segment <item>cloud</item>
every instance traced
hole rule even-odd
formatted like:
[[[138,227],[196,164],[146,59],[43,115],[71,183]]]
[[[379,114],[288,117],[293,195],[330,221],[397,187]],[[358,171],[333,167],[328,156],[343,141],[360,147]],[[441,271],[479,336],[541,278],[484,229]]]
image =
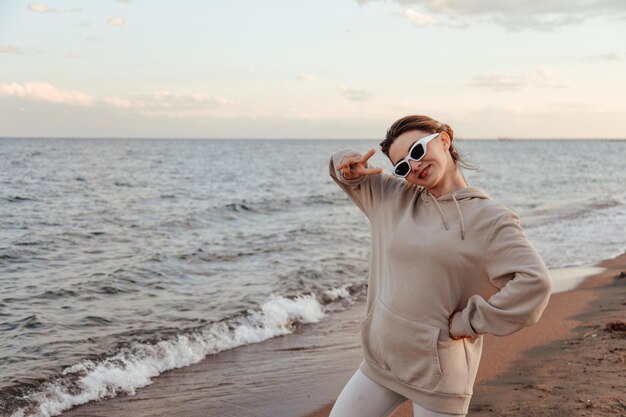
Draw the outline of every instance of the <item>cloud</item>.
[[[39,13],[56,13],[59,11],[46,5],[42,4],[41,4],[32,3],[28,5],[28,10]]]
[[[154,100],[149,101],[150,105],[154,107],[170,108],[175,107],[185,107],[201,105],[218,105],[230,103],[232,101],[218,95],[209,95],[200,93],[182,94],[171,93],[167,91],[162,90],[153,93],[152,98]]]
[[[200,93],[173,93],[163,90],[145,95],[111,96],[103,97],[102,102],[114,108],[130,111],[149,116],[182,118],[186,117],[203,116],[208,115],[227,105],[234,104],[235,101],[219,95],[211,95]]]
[[[312,82],[317,81],[317,77],[314,76],[310,74],[301,74],[296,77],[296,80],[307,82]]]
[[[410,8],[407,8],[400,12],[394,12],[393,14],[409,20],[415,27],[422,27],[441,26],[455,28],[467,28],[469,25],[469,19],[462,17],[452,19],[446,16],[442,16],[439,20],[430,15],[418,12]]]
[[[559,82],[560,78],[553,70],[546,68],[540,68],[527,73],[487,73],[474,76],[470,85],[477,87],[488,88],[497,91],[520,91],[525,90],[530,87],[553,88],[566,88],[567,86]]]
[[[13,54],[22,54],[23,52],[21,49],[14,46],[8,45],[4,46],[0,46],[0,53]]]
[[[496,91],[512,91],[524,89],[527,85],[526,77],[515,74],[500,74],[488,73],[474,76],[473,79],[472,85],[479,87],[485,87],[490,88]]]
[[[358,90],[350,88],[344,85],[340,85],[340,90],[343,97],[349,100],[354,101],[362,102],[367,101],[371,98],[372,94],[370,92],[363,90]]]
[[[417,12],[411,9],[405,9],[405,11],[401,14],[409,20],[416,26],[420,27],[436,25],[437,23],[435,19],[430,16],[423,14]]]
[[[151,94],[142,94],[98,97],[83,92],[56,87],[50,84],[37,82],[28,82],[23,84],[18,83],[4,84],[0,83],[0,97],[12,97],[58,104],[85,106],[103,105],[110,108],[130,110],[144,115],[182,117],[196,114],[205,114],[210,111],[236,102],[220,95],[212,95],[201,93],[174,93],[164,90],[157,91]]]
[[[594,62],[597,61],[621,61],[625,59],[626,59],[626,54],[622,52],[617,52],[613,53],[610,53],[592,56],[587,57],[586,60]]]
[[[131,100],[120,97],[116,97],[112,96],[113,97],[105,97],[103,98],[103,102],[113,107],[119,108],[122,109],[128,109],[132,107],[133,107],[133,103]]]
[[[79,7],[73,7],[70,9],[56,9],[51,7],[44,4],[36,3],[32,3],[28,5],[28,10],[38,13],[56,13],[77,12],[81,12],[84,10]]]
[[[26,99],[56,103],[62,103],[74,105],[85,106],[93,104],[96,100],[93,96],[77,91],[58,88],[50,84],[37,82],[28,82],[24,84],[16,83],[6,84],[0,83],[0,96],[25,98]]]
[[[422,16],[428,16],[432,14],[464,24],[468,22],[487,21],[502,26],[511,31],[527,29],[547,31],[563,26],[581,22],[589,18],[597,16],[612,16],[626,12],[626,2],[619,0],[529,0],[524,1],[512,0],[392,0],[403,7],[412,6],[420,8],[416,13]],[[358,4],[363,6],[369,3],[383,0],[356,0]]]
[[[115,27],[117,26],[121,26],[125,23],[123,18],[121,17],[113,17],[108,20],[108,25],[111,26]]]

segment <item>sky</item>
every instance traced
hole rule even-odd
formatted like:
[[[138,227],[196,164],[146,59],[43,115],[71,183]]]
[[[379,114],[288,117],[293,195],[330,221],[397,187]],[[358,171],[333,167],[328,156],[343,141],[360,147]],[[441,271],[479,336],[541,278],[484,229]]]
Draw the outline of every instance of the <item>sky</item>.
[[[0,137],[311,138],[381,139],[394,120],[409,114],[426,114],[452,126],[456,137],[470,139],[516,138],[535,139],[572,138],[626,139],[626,1],[622,0],[275,0],[177,0],[63,0],[40,3],[16,0],[0,0]]]

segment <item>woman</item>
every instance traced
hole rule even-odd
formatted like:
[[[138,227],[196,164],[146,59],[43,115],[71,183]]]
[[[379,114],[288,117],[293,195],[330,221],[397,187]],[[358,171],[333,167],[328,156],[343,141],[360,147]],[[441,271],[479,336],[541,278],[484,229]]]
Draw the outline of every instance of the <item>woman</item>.
[[[549,300],[551,283],[545,264],[525,235],[516,214],[490,198],[482,188],[468,186],[456,163],[462,163],[453,144],[453,132],[450,127],[426,116],[411,115],[394,122],[380,146],[394,167],[394,175],[384,174],[381,169],[370,166],[367,161],[376,152],[372,150],[363,155],[351,150],[340,150],[330,160],[330,175],[370,220],[372,241],[366,317],[359,328],[365,358],[336,401],[329,417],[386,417],[405,400],[412,400],[414,417],[461,416],[467,414],[482,350],[482,334],[507,335],[537,322]]]

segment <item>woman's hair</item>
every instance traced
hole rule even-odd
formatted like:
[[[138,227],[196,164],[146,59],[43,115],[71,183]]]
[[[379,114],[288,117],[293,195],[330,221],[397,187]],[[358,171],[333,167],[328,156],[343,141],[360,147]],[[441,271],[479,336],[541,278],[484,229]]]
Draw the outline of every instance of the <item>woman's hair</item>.
[[[476,169],[476,167],[462,158],[458,150],[453,144],[454,134],[452,128],[448,125],[440,122],[430,117],[423,115],[409,115],[395,121],[387,131],[385,139],[380,144],[382,152],[389,158],[389,150],[393,142],[402,134],[408,131],[417,130],[431,133],[446,132],[450,138],[450,144],[449,151],[454,163],[469,169]]]

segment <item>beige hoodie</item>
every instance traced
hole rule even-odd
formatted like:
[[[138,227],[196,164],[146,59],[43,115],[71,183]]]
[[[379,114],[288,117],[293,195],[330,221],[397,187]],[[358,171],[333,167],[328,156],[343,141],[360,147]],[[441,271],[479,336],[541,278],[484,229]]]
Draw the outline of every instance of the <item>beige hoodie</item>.
[[[436,198],[425,189],[386,173],[348,180],[335,170],[342,158],[355,150],[344,149],[335,153],[330,160],[330,175],[369,219],[371,227],[371,255],[366,308],[368,314],[359,326],[364,356],[360,368],[368,377],[430,410],[453,414],[467,414],[482,350],[482,334],[507,335],[537,322],[548,302],[551,291],[551,281],[545,264],[525,235],[516,214],[490,198],[482,188],[468,187]],[[451,334],[455,337],[469,335],[473,338],[451,339],[449,331],[449,320],[452,315]]]

